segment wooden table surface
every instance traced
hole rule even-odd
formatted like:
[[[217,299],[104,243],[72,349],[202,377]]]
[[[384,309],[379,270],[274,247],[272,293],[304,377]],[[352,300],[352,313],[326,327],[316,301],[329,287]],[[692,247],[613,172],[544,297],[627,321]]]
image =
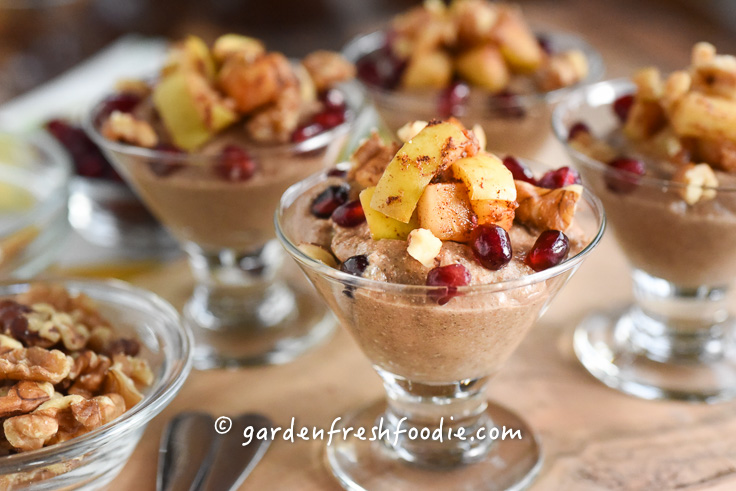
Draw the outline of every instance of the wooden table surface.
[[[609,233],[557,299],[501,373],[491,382],[488,395],[523,415],[543,439],[544,467],[532,490],[736,490],[736,402],[711,405],[641,401],[606,388],[585,372],[571,352],[571,330],[587,312],[628,302],[631,295],[626,262]],[[289,364],[236,371],[193,372],[176,400],[150,424],[137,450],[110,489],[146,491],[154,488],[158,441],[165,422],[179,411],[197,409],[220,415],[254,411],[266,413],[279,426],[287,426],[293,416],[299,426],[327,427],[336,416],[383,396],[379,379],[347,333],[340,329],[332,340]],[[567,0],[555,2],[524,2],[526,12],[535,24],[579,32],[603,53],[610,76],[624,76],[641,65],[655,64],[669,70],[687,64],[692,43],[707,39],[726,52],[736,52],[736,42],[723,31],[662,4],[645,6],[629,1],[614,2]],[[279,489],[327,490],[340,489],[323,464],[323,442],[275,442],[241,489],[246,490]],[[192,281],[183,260],[135,277],[132,282],[154,290],[180,308],[189,293]],[[568,162],[557,143],[550,140],[540,153],[538,159],[558,165]]]

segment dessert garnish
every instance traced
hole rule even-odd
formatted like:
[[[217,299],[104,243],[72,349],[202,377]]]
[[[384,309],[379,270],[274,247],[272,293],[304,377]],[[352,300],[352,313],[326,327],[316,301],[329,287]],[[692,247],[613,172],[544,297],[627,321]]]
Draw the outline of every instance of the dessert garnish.
[[[569,140],[573,147],[591,157],[624,172],[606,177],[609,190],[620,193],[629,193],[636,189],[638,178],[646,174],[648,165],[659,176],[683,185],[678,190],[686,204],[692,205],[715,198],[715,188],[719,185],[718,173],[736,173],[736,56],[717,54],[714,45],[702,42],[693,46],[690,66],[683,70],[674,71],[664,78],[657,68],[650,67],[639,70],[632,78],[637,88],[633,94],[627,94],[614,101],[612,109],[621,122],[621,132],[629,148],[626,153],[622,153],[611,143],[595,136],[584,122],[575,123],[569,131]]]
[[[154,376],[146,360],[137,356],[141,346],[137,340],[118,336],[111,325],[100,313],[92,300],[82,294],[72,295],[62,287],[37,284],[24,293],[0,300],[0,378],[5,382],[0,391],[0,417],[4,419],[0,447],[4,455],[37,449],[74,438],[110,422],[138,403],[143,397],[140,390],[152,384]]]
[[[479,280],[479,271],[501,271],[514,261],[524,275],[557,265],[566,258],[570,249],[570,241],[564,233],[570,229],[582,190],[577,172],[566,167],[545,173],[538,181],[522,162],[512,157],[503,160],[486,151],[480,142],[485,140],[481,129],[468,130],[456,119],[446,121],[410,122],[398,132],[403,144],[385,143],[375,133],[363,142],[351,158],[352,166],[346,175],[332,173],[324,186],[315,189],[307,204],[315,226],[323,230],[322,220],[328,220],[330,236],[319,243],[302,243],[298,247],[309,256],[352,275],[376,277],[391,281],[385,274],[402,275],[372,263],[383,242],[395,262],[404,256],[402,264],[390,266],[404,270],[410,277],[407,281],[446,288],[432,297],[442,305],[456,295],[458,287],[494,279]],[[515,250],[514,238],[525,241]]]
[[[241,181],[251,178],[258,170],[258,164],[247,152],[247,146],[300,142],[340,125],[351,117],[343,93],[335,86],[353,77],[354,67],[335,52],[319,51],[309,54],[299,63],[292,62],[279,52],[268,52],[262,42],[254,38],[227,33],[217,39],[211,48],[198,37],[192,35],[171,47],[167,63],[154,81],[125,81],[118,86],[119,93],[108,99],[100,111],[97,123],[103,136],[108,139],[146,148],[177,150],[183,152],[220,152],[222,162],[216,171],[224,180]],[[205,148],[223,131],[239,142],[210,149]],[[170,166],[156,172],[161,178],[173,173],[179,168]]]
[[[396,17],[387,32],[385,46],[359,60],[356,64],[359,78],[368,84],[386,89],[414,90],[429,89],[442,89],[438,109],[443,116],[460,115],[470,93],[470,87],[477,87],[495,95],[493,99],[496,109],[502,110],[505,102],[511,101],[520,92],[549,91],[576,84],[587,76],[588,67],[585,55],[579,49],[555,53],[546,39],[536,37],[527,24],[518,6],[478,0],[454,0],[447,6],[440,0],[426,0],[422,6],[418,6]],[[515,103],[505,104],[517,111],[524,111]],[[523,113],[506,116],[523,116]]]

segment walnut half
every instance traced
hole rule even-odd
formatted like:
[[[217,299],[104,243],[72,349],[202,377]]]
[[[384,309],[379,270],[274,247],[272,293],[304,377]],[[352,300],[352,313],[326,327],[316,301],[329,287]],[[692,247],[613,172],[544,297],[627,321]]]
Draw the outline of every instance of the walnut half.
[[[571,225],[577,207],[577,203],[581,197],[583,190],[582,186],[575,184],[556,189],[541,188],[527,182],[516,180],[518,206],[515,216],[521,223],[545,230],[558,230],[563,232]]]

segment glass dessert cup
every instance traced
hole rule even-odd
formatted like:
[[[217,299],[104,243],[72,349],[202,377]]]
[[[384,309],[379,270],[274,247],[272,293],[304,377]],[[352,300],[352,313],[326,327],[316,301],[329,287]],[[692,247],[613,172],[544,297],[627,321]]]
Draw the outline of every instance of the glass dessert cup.
[[[441,114],[441,91],[434,90],[420,91],[408,91],[392,90],[361,82],[382,121],[393,134],[408,121],[415,120],[429,121],[441,117],[455,116],[462,119],[470,127],[478,123],[486,132],[488,151],[520,157],[533,157],[548,137],[550,115],[554,105],[576,86],[596,82],[602,79],[605,69],[602,58],[592,47],[577,36],[560,32],[543,34],[554,51],[577,49],[584,53],[589,67],[588,76],[577,85],[544,93],[538,92],[534,93],[494,96],[485,90],[472,88],[464,104],[454,107],[453,114]],[[342,54],[353,63],[383,47],[386,41],[386,33],[381,30],[353,38],[343,49]]]
[[[614,233],[632,268],[634,303],[626,308],[592,314],[579,325],[574,336],[575,350],[579,359],[589,372],[610,387],[645,399],[675,399],[711,402],[736,397],[736,327],[728,296],[736,275],[736,178],[714,189],[716,198],[689,206],[682,199],[683,184],[653,177],[633,177],[582,154],[567,143],[569,128],[579,120],[588,125],[595,136],[611,135],[620,124],[610,106],[616,98],[634,92],[635,86],[627,80],[614,80],[595,84],[574,93],[557,107],[553,116],[554,130],[581,172],[584,181],[603,202]],[[615,183],[628,183],[623,193]]]
[[[0,457],[0,489],[51,490],[102,489],[112,481],[124,467],[142,436],[148,423],[170,403],[182,387],[191,369],[192,340],[190,331],[182,327],[178,313],[171,305],[152,293],[115,280],[101,281],[58,279],[53,282],[62,285],[72,293],[84,293],[96,302],[102,314],[113,322],[117,331],[127,336],[135,336],[141,343],[140,355],[148,361],[154,374],[153,384],[145,392],[142,400],[113,421],[90,432],[58,444],[31,451]],[[0,297],[18,294],[31,287],[28,283],[1,282]]]
[[[71,166],[62,148],[49,136],[39,132],[25,137],[0,133],[0,277],[30,278],[50,265],[60,250],[60,244],[69,232],[69,224],[66,217],[68,188],[71,171]]]
[[[274,236],[272,213],[277,207],[281,194],[292,184],[335,163],[362,106],[362,95],[356,84],[347,83],[340,87],[354,116],[345,123],[298,143],[243,146],[258,164],[258,171],[248,180],[232,182],[218,175],[219,155],[187,154],[152,150],[113,142],[102,137],[94,123],[99,107],[91,112],[86,124],[87,131],[152,212],[178,240],[188,256],[195,283],[194,291],[183,310],[185,321],[193,326],[196,342],[194,360],[194,368],[204,369],[288,362],[327,338],[334,331],[334,320],[325,306],[317,300],[308,286],[289,278],[282,266],[284,253]]]
[[[587,190],[575,217],[590,243],[580,253],[555,267],[517,279],[493,284],[457,287],[457,295],[444,305],[438,305],[437,298],[447,294],[446,288],[406,285],[377,281],[349,275],[309,257],[297,247],[299,228],[297,198],[327,178],[323,172],[295,185],[284,194],[276,218],[277,236],[288,252],[297,262],[319,293],[373,364],[384,385],[387,398],[342,417],[337,429],[352,432],[349,438],[338,437],[327,446],[327,462],[337,479],[349,489],[521,489],[530,483],[542,465],[540,445],[530,427],[518,416],[502,406],[487,400],[484,392],[489,380],[512,354],[530,328],[601,238],[604,226],[602,206]],[[501,432],[505,428],[520,431],[521,439],[479,439],[495,427]],[[363,440],[354,433],[361,428],[366,428]],[[464,441],[454,435],[462,431],[467,435]],[[443,441],[432,440],[432,435],[443,435]]]

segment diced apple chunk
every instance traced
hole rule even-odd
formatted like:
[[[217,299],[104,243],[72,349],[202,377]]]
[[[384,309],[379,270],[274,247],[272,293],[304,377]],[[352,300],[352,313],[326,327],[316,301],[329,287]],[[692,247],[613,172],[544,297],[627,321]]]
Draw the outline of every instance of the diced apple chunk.
[[[428,125],[413,138],[401,147],[389,164],[378,183],[370,203],[373,209],[404,223],[408,223],[425,188],[434,177],[455,161],[465,155],[475,155],[478,149],[476,140],[467,134],[459,124],[447,122]]]
[[[435,51],[425,51],[417,53],[410,59],[402,76],[401,82],[402,86],[408,89],[433,88],[443,88],[450,83],[452,76],[452,61],[449,55],[441,51],[437,50]]]
[[[493,34],[499,45],[503,56],[514,69],[523,73],[530,73],[539,68],[544,58],[544,54],[536,38],[524,20],[521,13],[516,7],[505,6],[501,11],[497,22],[493,30]]]
[[[427,186],[417,206],[417,212],[420,227],[428,229],[439,239],[460,242],[468,242],[475,224],[473,220],[474,216],[464,183],[438,183]]]
[[[174,142],[178,146],[186,150],[193,150],[206,142],[214,134],[235,122],[238,118],[237,114],[224,102],[203,76],[196,72],[180,69],[163,77],[155,87],[152,96],[153,102]]]
[[[489,44],[483,46],[477,47],[464,52],[456,58],[455,65],[458,74],[464,79],[474,85],[485,89],[491,92],[498,92],[505,88],[508,84],[510,79],[510,75],[505,61],[498,48],[493,45]]]
[[[214,60],[207,45],[201,38],[192,35],[178,43],[170,50],[169,57],[166,63],[163,71],[164,76],[176,70],[183,69],[196,72],[202,74],[209,80],[213,79],[216,72],[216,68]]]
[[[679,136],[696,137],[736,141],[736,101],[722,98],[709,96],[695,92],[691,92],[680,99],[679,103],[674,108],[670,116],[672,125]]]
[[[477,217],[478,225],[497,225],[508,231],[512,228],[515,215],[515,210],[518,206],[516,201],[494,200],[473,200],[470,202],[473,211]]]
[[[376,187],[370,187],[363,190],[359,196],[361,203],[371,235],[372,239],[376,240],[387,239],[393,239],[402,240],[406,239],[411,231],[418,227],[418,220],[415,214],[408,223],[403,223],[387,216],[380,212],[373,209],[370,204]]]
[[[466,157],[455,162],[452,166],[453,175],[464,182],[471,200],[495,200],[514,201],[516,197],[516,189],[512,173],[506,167],[500,159],[491,153],[480,153],[472,157]]]

